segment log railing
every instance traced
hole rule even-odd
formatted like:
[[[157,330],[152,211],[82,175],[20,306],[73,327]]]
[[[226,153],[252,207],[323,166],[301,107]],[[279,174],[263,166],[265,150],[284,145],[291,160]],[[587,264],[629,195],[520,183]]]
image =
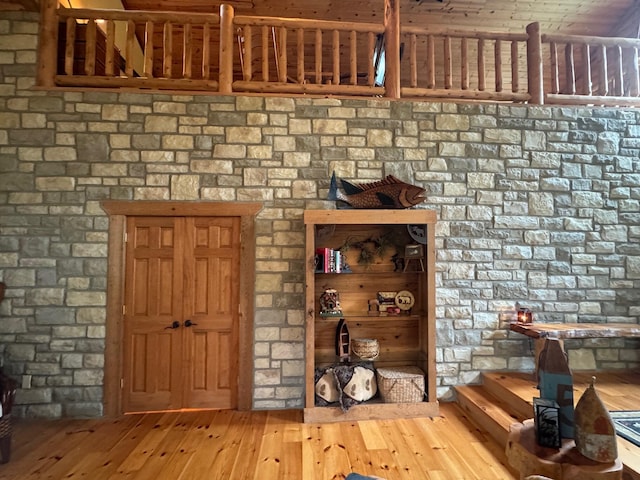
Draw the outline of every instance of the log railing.
[[[542,35],[544,70],[549,72],[545,84],[545,103],[617,105],[640,106],[640,77],[639,58],[640,40],[634,39],[599,37],[589,37],[553,34],[555,35]]]
[[[237,92],[338,94],[375,96],[385,94],[384,87],[374,85],[374,60],[376,41],[385,31],[382,25],[366,23],[353,23],[268,17],[236,16],[233,22],[241,39],[239,55],[241,59],[242,79],[233,82],[233,91]]]
[[[58,58],[63,58],[63,68],[59,61],[55,83],[62,86],[158,88],[197,90],[202,89],[218,90],[217,69],[212,73],[211,65],[214,55],[210,47],[212,35],[219,36],[220,15],[214,14],[197,14],[102,10],[76,9],[59,9],[57,13],[59,33],[64,33],[64,38],[58,38]],[[123,48],[116,47],[116,26],[123,27],[126,39]],[[77,52],[77,33],[83,34],[84,48]],[[100,75],[96,70],[97,59],[103,61],[104,65]],[[78,69],[78,58],[83,60],[84,68]],[[137,50],[139,54],[139,65],[135,65]]]
[[[384,24],[339,22],[273,17],[235,16],[232,6],[222,5],[219,14],[128,11],[59,8],[55,0],[42,0],[41,41],[37,80],[39,86],[101,87],[198,91],[222,93],[304,94],[406,98],[452,99],[531,103],[640,106],[639,40],[630,39],[541,34],[537,23],[529,25],[525,33],[515,34],[452,30],[444,28],[394,27],[392,21]],[[385,55],[385,48],[390,46],[401,55]]]
[[[526,82],[521,86],[521,78],[526,79],[526,34],[509,34],[456,31],[452,30],[409,27],[402,30],[402,78],[407,80],[401,90],[403,97],[425,97],[509,101],[523,102],[529,100],[528,88]]]

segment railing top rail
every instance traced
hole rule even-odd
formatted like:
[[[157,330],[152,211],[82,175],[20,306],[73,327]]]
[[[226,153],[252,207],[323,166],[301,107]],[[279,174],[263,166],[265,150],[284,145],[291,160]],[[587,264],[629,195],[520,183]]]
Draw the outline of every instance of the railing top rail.
[[[132,20],[183,23],[199,24],[210,23],[219,23],[221,15],[213,13],[195,13],[173,12],[159,12],[132,10],[127,11],[107,9],[72,9],[62,8],[57,10],[58,16],[62,18],[89,19],[99,19],[125,21]]]
[[[304,19],[289,18],[277,17],[263,17],[240,15],[234,16],[234,24],[238,25],[257,26],[283,27],[290,28],[301,28],[311,30],[331,30],[382,33],[384,32],[384,25],[375,23],[361,23]]]
[[[526,41],[529,36],[525,33],[492,32],[475,30],[460,30],[432,27],[403,26],[400,31],[405,34],[429,35],[462,38],[487,39],[493,40],[516,41]]]
[[[551,34],[542,34],[541,37],[543,43],[560,43],[577,44],[600,45],[610,47],[615,47],[619,46],[624,47],[640,48],[640,39],[635,39],[619,37],[603,37],[591,36],[573,35]]]

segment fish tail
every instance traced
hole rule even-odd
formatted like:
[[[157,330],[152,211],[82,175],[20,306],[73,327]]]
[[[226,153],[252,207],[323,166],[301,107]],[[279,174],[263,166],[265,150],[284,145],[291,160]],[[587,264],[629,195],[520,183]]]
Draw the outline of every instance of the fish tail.
[[[337,201],[340,193],[338,190],[337,181],[336,176],[334,171],[331,178],[329,191],[328,194],[328,200]]]

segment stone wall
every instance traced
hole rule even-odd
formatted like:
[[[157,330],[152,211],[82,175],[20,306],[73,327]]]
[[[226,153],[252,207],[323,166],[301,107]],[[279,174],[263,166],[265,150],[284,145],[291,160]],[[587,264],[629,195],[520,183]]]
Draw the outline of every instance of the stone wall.
[[[68,91],[45,92],[33,89],[37,38],[37,15],[2,12],[0,19],[0,278],[9,288],[0,308],[0,349],[6,370],[26,387],[18,392],[18,414],[30,416],[100,416],[103,378],[106,288],[107,218],[99,205],[102,199],[147,200],[258,201],[265,205],[257,221],[253,408],[297,408],[303,406],[304,322],[304,241],[302,215],[305,208],[334,208],[334,203],[325,201],[330,174],[367,183],[389,174],[427,188],[426,207],[437,211],[437,348],[439,397],[450,400],[451,386],[478,381],[481,370],[532,369],[532,345],[522,336],[507,332],[516,301],[533,309],[537,321],[637,322],[640,311],[640,112],[632,110],[330,99],[205,96]],[[597,339],[567,342],[573,368],[639,368],[638,341]]]

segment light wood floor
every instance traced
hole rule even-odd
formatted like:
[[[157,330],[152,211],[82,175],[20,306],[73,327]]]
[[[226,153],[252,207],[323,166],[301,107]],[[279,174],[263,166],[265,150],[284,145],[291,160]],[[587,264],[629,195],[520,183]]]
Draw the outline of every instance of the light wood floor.
[[[159,413],[126,416],[116,419],[36,421],[18,420],[14,428],[11,462],[0,466],[0,479],[80,479],[237,480],[281,480],[320,480],[341,479],[352,471],[393,480],[399,479],[416,480],[513,480],[519,477],[508,469],[503,449],[482,430],[469,421],[457,404],[441,403],[441,417],[407,420],[369,421],[328,424],[302,424],[302,411],[237,412],[233,411],[214,411]],[[602,399],[610,410],[640,409],[640,372],[621,374],[599,374],[596,386]],[[538,394],[531,374],[499,373],[498,378],[512,394],[529,401]],[[588,373],[574,374],[575,400],[579,398],[590,378]],[[632,462],[640,461],[640,448],[630,445]]]
[[[230,411],[207,411],[130,415],[114,420],[94,420],[20,421],[15,425],[11,462],[0,466],[0,479],[121,479],[196,480],[203,479],[318,480],[341,479],[352,471],[388,479],[481,480],[512,480],[517,478],[507,467],[503,450],[483,432],[470,423],[456,404],[441,404],[441,416],[431,419],[348,422],[329,424],[303,424],[301,411],[238,412]]]

